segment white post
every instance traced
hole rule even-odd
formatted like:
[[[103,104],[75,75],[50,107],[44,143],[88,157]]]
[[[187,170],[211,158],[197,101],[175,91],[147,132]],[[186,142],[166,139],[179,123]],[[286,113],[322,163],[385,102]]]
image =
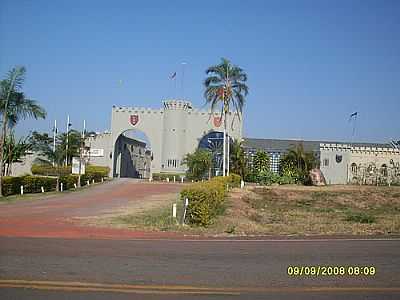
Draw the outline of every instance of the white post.
[[[102,176],[101,180],[102,184],[104,182],[104,178]]]
[[[20,194],[23,195],[24,193],[24,188],[22,184],[20,187]]]
[[[87,180],[87,184],[89,187],[90,184],[89,180]]]
[[[182,176],[181,178],[181,183],[185,182],[184,181],[184,178]]]
[[[241,189],[243,189],[245,185],[245,183],[242,179],[241,181]]]
[[[227,139],[227,176],[229,176],[230,172],[230,141],[229,134],[229,130],[228,128]]]
[[[70,119],[69,115],[67,115],[67,119],[66,134],[66,155],[65,166],[69,165],[68,164],[68,151],[69,135],[69,129]]]
[[[43,185],[41,188],[41,192],[44,193],[45,191]]]
[[[57,122],[58,121],[54,120],[53,136],[53,153],[55,153],[56,147],[56,142],[57,126]],[[53,161],[53,166],[55,166],[55,158]]]
[[[95,182],[94,178],[92,181],[92,184],[96,183]]]
[[[174,203],[172,209],[172,214],[173,218],[176,218],[177,209],[177,205],[178,204]]]
[[[185,198],[184,208],[181,222],[183,224],[185,224],[186,213],[189,202],[188,198]]]
[[[166,181],[169,182],[169,177],[168,178],[167,176]]]
[[[74,184],[74,188],[76,189],[77,188],[77,184],[75,182]]]
[[[176,177],[174,175],[173,177],[173,181],[175,184],[176,180]]]
[[[60,188],[61,193],[63,190],[63,183],[61,181]]]
[[[223,139],[223,172],[223,176],[225,176],[226,164],[226,131],[225,126],[224,124]],[[225,119],[225,116],[224,117]],[[224,121],[225,123],[225,120]]]

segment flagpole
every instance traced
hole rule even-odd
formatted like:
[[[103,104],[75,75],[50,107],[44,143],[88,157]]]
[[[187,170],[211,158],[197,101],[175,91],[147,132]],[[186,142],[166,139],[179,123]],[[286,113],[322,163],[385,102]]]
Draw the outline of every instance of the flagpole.
[[[54,121],[53,136],[53,157],[54,155],[53,160],[53,168],[55,165],[55,156],[56,140],[57,125],[57,121],[55,119]]]
[[[184,82],[185,70],[185,66],[187,63],[185,62],[183,62],[181,63],[182,67],[182,71],[181,86],[181,95],[183,101],[184,99]]]
[[[71,116],[67,115],[67,119],[66,134],[66,155],[65,166],[69,165],[68,164],[68,151],[69,135],[69,131],[70,117]]]

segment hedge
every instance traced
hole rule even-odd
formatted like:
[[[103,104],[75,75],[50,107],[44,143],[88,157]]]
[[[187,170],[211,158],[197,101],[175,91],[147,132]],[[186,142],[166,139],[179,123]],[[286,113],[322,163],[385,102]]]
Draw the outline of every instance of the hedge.
[[[54,176],[61,176],[70,175],[72,170],[71,171],[71,166],[66,166],[54,167],[50,165],[41,165],[33,164],[31,168],[31,172],[35,175]],[[89,180],[101,178],[108,177],[109,172],[109,168],[101,166],[87,165],[86,168],[86,172],[85,176],[87,176]]]
[[[2,190],[4,196],[7,196],[15,194],[20,194],[21,190],[21,185],[24,186],[24,193],[41,193],[41,187],[43,187],[45,192],[52,191],[56,191],[57,187],[57,177],[35,176],[26,175],[28,176],[15,177],[7,176],[3,177],[3,181]],[[59,178],[59,184],[63,183],[63,190],[68,190],[76,187],[73,185],[78,183],[78,175],[72,174],[61,176]],[[86,186],[88,179],[91,185],[93,178],[97,182],[101,181],[103,177],[101,173],[93,173],[81,176],[81,185]]]
[[[232,187],[236,187],[240,186],[241,176],[234,174],[224,177],[215,177],[208,181],[195,183],[182,190],[180,195],[182,200],[189,198],[189,204],[187,210],[187,222],[193,225],[206,226],[210,225],[215,217],[222,212],[225,199],[227,192],[227,186]]]

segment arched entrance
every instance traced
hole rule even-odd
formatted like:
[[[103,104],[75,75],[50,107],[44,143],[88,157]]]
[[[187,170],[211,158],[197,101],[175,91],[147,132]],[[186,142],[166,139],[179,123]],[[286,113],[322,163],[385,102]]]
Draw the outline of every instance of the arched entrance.
[[[205,135],[200,139],[199,143],[198,148],[207,150],[212,153],[212,158],[213,162],[212,173],[213,176],[218,176],[222,174],[223,162],[223,132],[215,131],[211,131]],[[233,141],[232,137],[230,137],[230,145],[232,145]]]
[[[128,129],[121,133],[117,138],[114,145],[114,150],[113,177],[147,178],[149,178],[151,173],[151,163],[153,156],[151,149],[151,143],[144,132],[134,129]]]

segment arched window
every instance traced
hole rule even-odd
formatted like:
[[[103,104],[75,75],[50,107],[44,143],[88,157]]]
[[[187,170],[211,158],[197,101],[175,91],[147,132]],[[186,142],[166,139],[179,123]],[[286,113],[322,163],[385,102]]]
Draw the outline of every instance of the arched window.
[[[357,174],[357,164],[356,163],[352,163],[351,166],[351,171],[353,174]]]

